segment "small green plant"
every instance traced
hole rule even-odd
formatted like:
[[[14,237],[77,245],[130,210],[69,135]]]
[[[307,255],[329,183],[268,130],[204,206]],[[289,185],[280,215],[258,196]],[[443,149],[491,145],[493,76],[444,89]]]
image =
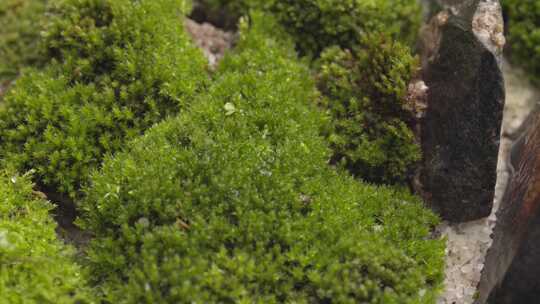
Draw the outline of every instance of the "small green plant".
[[[418,199],[403,190],[365,185],[327,167],[329,149],[320,134],[326,119],[312,101],[317,95],[308,67],[296,58],[293,46],[270,16],[254,14],[249,27],[247,21],[240,23],[241,35],[237,50],[222,62],[212,86],[176,118],[162,122],[131,143],[125,151],[106,158],[100,171],[95,174],[82,205],[83,212],[82,225],[96,236],[89,249],[89,265],[95,283],[101,284],[109,303],[433,303],[442,278],[443,242],[428,239],[429,228],[437,222],[437,217],[422,207]]]
[[[0,174],[0,297],[0,303],[5,304],[21,303],[30,304],[40,304],[44,303],[57,304],[93,303],[90,291],[87,287],[84,275],[80,267],[76,265],[73,259],[73,251],[56,238],[55,228],[56,224],[48,212],[54,207],[34,194],[29,177],[2,170]]]
[[[507,35],[510,52],[510,56],[513,61],[523,66],[526,71],[529,72],[533,81],[540,84],[540,2],[533,0],[503,0],[502,3],[507,19],[508,36]]]
[[[190,10],[184,0],[146,0],[142,1],[120,0],[63,0],[52,2],[42,46],[44,52],[52,62],[43,70],[28,71],[4,98],[4,103],[0,110],[0,159],[16,167],[21,173],[34,168],[39,186],[46,190],[76,196],[81,185],[88,179],[90,171],[99,165],[103,156],[121,149],[127,139],[140,135],[149,127],[167,117],[175,114],[188,105],[207,80],[206,61],[200,51],[193,45],[182,27],[181,17]]]
[[[405,181],[408,172],[421,157],[420,147],[416,144],[414,135],[408,125],[412,120],[412,115],[404,108],[408,84],[418,66],[417,59],[410,54],[409,49],[398,42],[394,42],[383,34],[373,34],[363,39],[362,47],[352,51],[333,46],[325,50],[315,65],[318,86],[323,94],[322,107],[330,112],[332,126],[327,136],[334,152],[333,161],[345,167],[353,174],[367,180],[379,183],[397,183]]]
[[[45,9],[47,0],[2,0],[0,3],[0,84],[13,80],[18,74],[22,67],[42,64],[43,58],[39,51],[39,36],[43,26]]]

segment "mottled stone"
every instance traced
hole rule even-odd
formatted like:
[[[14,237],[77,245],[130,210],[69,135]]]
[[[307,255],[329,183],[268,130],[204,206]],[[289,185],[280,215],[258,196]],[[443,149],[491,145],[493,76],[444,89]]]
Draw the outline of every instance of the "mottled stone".
[[[428,88],[428,105],[425,116],[420,122],[422,148],[424,157],[418,176],[420,186],[417,190],[431,207],[444,219],[457,222],[475,220],[489,215],[492,207],[495,189],[498,148],[504,103],[504,85],[500,64],[502,45],[502,17],[499,2],[486,0],[478,1],[441,1],[441,6],[447,8],[434,16],[428,27],[423,30],[422,52],[423,78]]]
[[[203,51],[203,53],[208,60],[211,68],[215,68],[220,60],[222,59],[226,51],[232,47],[235,39],[235,33],[225,31],[216,27],[209,23],[199,23],[188,18],[186,18],[184,23],[186,30],[191,36],[196,45]]]
[[[508,167],[511,172],[511,177],[497,215],[497,222],[493,234],[493,243],[487,254],[483,273],[479,286],[479,298],[478,303],[485,303],[486,299],[490,297],[488,303],[493,304],[520,303],[520,304],[535,303],[540,296],[540,282],[537,277],[540,272],[540,105],[538,105],[520,129],[514,133],[516,138],[507,160]]]

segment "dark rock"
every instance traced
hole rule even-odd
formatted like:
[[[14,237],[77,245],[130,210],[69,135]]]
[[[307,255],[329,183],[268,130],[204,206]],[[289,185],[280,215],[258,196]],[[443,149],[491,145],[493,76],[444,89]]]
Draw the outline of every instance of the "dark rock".
[[[500,54],[504,40],[502,33],[502,18],[498,1],[468,1],[441,1],[441,5],[447,8],[434,16],[428,27],[423,30],[423,79],[428,87],[428,106],[425,117],[420,121],[423,159],[419,172],[417,189],[427,202],[443,219],[460,222],[472,220],[488,216],[491,212],[496,180],[496,170],[498,154],[498,144],[504,104],[504,85],[500,64]]]
[[[478,303],[484,303],[489,296],[488,303],[492,304],[521,303],[519,304],[537,303],[540,298],[540,281],[538,277],[540,270],[540,104],[537,108],[523,124],[522,130],[517,132],[520,136],[515,140],[508,160],[512,175],[506,190],[497,215],[497,221],[493,235],[493,243],[488,252],[479,287],[479,298]]]

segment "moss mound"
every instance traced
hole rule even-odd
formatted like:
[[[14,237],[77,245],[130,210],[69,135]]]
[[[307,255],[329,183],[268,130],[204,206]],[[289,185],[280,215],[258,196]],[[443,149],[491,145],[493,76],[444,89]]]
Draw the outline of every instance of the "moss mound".
[[[75,264],[72,258],[72,251],[56,238],[55,230],[56,224],[48,213],[54,206],[36,197],[32,190],[32,185],[28,176],[15,175],[6,171],[0,171],[0,303],[23,303],[27,304],[56,303],[62,304],[75,303],[93,303],[90,292],[85,286],[86,282],[80,267]]]
[[[317,84],[323,95],[321,107],[327,109],[332,118],[330,131],[326,135],[334,152],[333,162],[341,165],[346,168],[354,175],[373,182],[382,183],[397,183],[404,182],[413,166],[421,157],[421,151],[409,126],[413,119],[412,115],[406,108],[406,98],[408,85],[418,66],[418,60],[411,55],[409,49],[400,43],[390,40],[385,35],[374,34],[364,39],[363,46],[353,51],[336,47],[327,48],[316,63],[316,72]]]
[[[212,80],[207,76],[206,61],[182,29],[182,17],[192,9],[186,0],[50,0],[39,45],[32,58],[46,58],[43,69],[29,68],[16,82],[0,106],[0,165],[22,172],[32,171],[40,189],[80,198],[81,226],[94,236],[85,258],[90,284],[99,290],[99,303],[433,303],[442,281],[444,243],[428,237],[438,218],[422,207],[420,200],[401,187],[375,187],[356,180],[341,170],[328,167],[330,158],[363,178],[382,183],[400,182],[419,154],[407,125],[409,117],[402,105],[407,84],[417,65],[406,46],[392,40],[410,41],[418,22],[415,1],[395,0],[357,1],[208,1],[252,15],[240,23],[241,36],[236,49],[222,62]],[[92,303],[94,292],[86,287],[86,276],[71,258],[72,251],[56,240],[48,204],[34,197],[29,176],[0,173],[0,302],[15,303]],[[21,66],[31,65],[39,59],[20,59]],[[43,8],[27,9],[40,16]],[[309,57],[299,60],[296,50]]]
[[[178,116],[154,127],[142,137],[132,142],[127,150],[105,160],[102,168],[93,178],[82,206],[84,213],[82,225],[96,236],[89,252],[89,262],[95,282],[100,284],[109,303],[377,303],[432,303],[442,279],[443,243],[428,239],[429,229],[438,221],[434,215],[423,209],[418,199],[402,190],[364,185],[327,167],[329,151],[320,133],[326,119],[315,107],[313,100],[317,95],[308,67],[297,60],[290,42],[268,16],[254,14],[249,27],[246,20],[241,25],[242,34],[236,53],[227,57],[220,67],[214,84],[194,102],[192,107]]]
[[[0,3],[0,84],[13,80],[18,74],[23,67],[42,64],[43,57],[39,51],[39,38],[45,18],[44,16],[47,0],[2,0]]]
[[[4,99],[4,104],[0,109],[0,157],[21,172],[34,169],[40,186],[47,191],[58,192],[76,197],[80,187],[88,178],[89,172],[100,164],[103,155],[119,150],[127,139],[140,135],[144,130],[168,116],[176,114],[189,103],[206,81],[206,62],[199,50],[194,47],[183,29],[181,19],[184,13],[189,12],[189,5],[183,0],[162,0],[142,1],[120,0],[64,0],[52,2],[47,23],[42,49],[51,61],[44,70],[31,70],[18,80]]]
[[[244,14],[254,8],[262,9],[272,15],[294,39],[296,46],[300,53],[314,59],[313,72],[317,79],[317,85],[323,94],[323,102],[318,104],[331,116],[331,128],[324,133],[331,144],[334,163],[344,166],[354,175],[369,181],[379,183],[402,183],[408,179],[410,171],[421,156],[411,128],[413,117],[404,107],[407,86],[418,65],[408,45],[412,45],[419,29],[421,8],[416,0],[345,1],[341,0],[263,1],[257,0],[205,0],[206,7]]]
[[[245,15],[251,9],[260,9],[271,13],[295,39],[298,49],[304,54],[317,55],[329,46],[337,46],[349,48],[360,43],[360,39],[366,34],[372,32],[383,32],[393,37],[411,43],[415,41],[421,20],[421,9],[416,0],[279,0],[204,0],[203,3],[207,6],[214,9],[224,8],[231,14]]]
[[[507,37],[510,48],[510,56],[513,61],[523,66],[525,70],[529,72],[532,78],[535,83],[540,83],[540,2],[533,0],[503,0],[502,3],[507,19],[507,23],[508,33]]]

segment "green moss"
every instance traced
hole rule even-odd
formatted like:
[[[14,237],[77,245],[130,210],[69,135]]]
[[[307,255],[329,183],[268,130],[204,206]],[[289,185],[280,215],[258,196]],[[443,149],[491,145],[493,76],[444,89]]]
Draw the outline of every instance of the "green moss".
[[[323,94],[322,108],[330,113],[332,127],[325,132],[334,153],[333,160],[348,169],[355,175],[371,182],[382,183],[402,183],[408,178],[408,172],[421,157],[420,148],[416,143],[412,129],[412,118],[403,108],[408,83],[418,65],[408,45],[412,45],[418,30],[421,9],[417,1],[409,0],[348,1],[338,0],[264,1],[254,0],[206,0],[207,5],[215,9],[221,7],[234,12],[245,12],[252,8],[262,8],[273,15],[293,38],[300,53],[310,55],[315,59],[314,70],[317,80],[317,85]]]
[[[12,81],[23,67],[42,64],[43,59],[42,54],[40,54],[38,45],[40,32],[43,25],[46,0],[2,0],[0,3],[0,86],[3,82]]]
[[[105,294],[110,303],[424,303],[432,303],[442,279],[443,248],[440,241],[428,239],[429,229],[438,221],[434,215],[423,209],[418,199],[402,190],[364,185],[343,174],[331,170],[327,165],[329,151],[323,138],[319,134],[327,119],[316,109],[312,100],[317,94],[308,67],[296,59],[291,42],[271,39],[267,31],[280,32],[269,16],[254,14],[249,29],[245,21],[241,26],[242,33],[237,50],[222,62],[214,84],[194,102],[192,107],[178,116],[154,127],[142,137],[131,143],[126,151],[106,159],[101,170],[94,175],[83,204],[83,226],[96,236],[89,252],[89,263],[95,283],[102,283]]]
[[[418,66],[417,59],[410,55],[408,48],[397,42],[393,42],[384,35],[375,34],[364,39],[363,46],[355,51],[343,50],[337,47],[331,47],[325,50],[316,64],[317,82],[323,96],[322,107],[328,110],[332,118],[332,127],[327,136],[334,152],[333,161],[342,165],[355,175],[367,180],[380,183],[388,183],[403,182],[411,168],[421,157],[420,147],[416,144],[414,135],[406,122],[412,122],[412,115],[404,108],[408,84]]]
[[[122,148],[126,140],[141,134],[144,130],[168,116],[175,114],[188,105],[206,80],[206,62],[200,51],[192,45],[190,39],[182,28],[181,18],[190,8],[183,0],[152,0],[142,1],[120,0],[63,0],[53,2],[44,36],[43,49],[51,59],[51,63],[42,71],[28,71],[4,98],[4,105],[0,109],[0,159],[16,167],[20,172],[35,168],[38,184],[48,191],[58,192],[75,197],[80,187],[88,178],[90,171],[99,165],[104,154],[113,153]]]
[[[54,206],[34,196],[28,176],[21,176],[2,171],[0,177],[0,303],[11,304],[18,303],[35,304],[49,303],[53,304],[84,303],[93,303],[82,272],[72,259],[72,251],[56,238],[55,229],[56,225],[48,213]]]
[[[533,0],[503,0],[502,3],[507,19],[507,23],[508,33],[507,38],[510,50],[510,56],[513,61],[523,66],[526,71],[531,75],[531,79],[537,83],[540,83],[540,2]]]
[[[346,48],[350,48],[359,44],[364,35],[374,31],[383,32],[395,38],[411,44],[415,41],[421,20],[421,10],[417,0],[278,0],[205,0],[208,6],[216,8],[222,7],[233,13],[245,14],[250,9],[262,9],[273,14],[289,33],[293,35],[298,47],[302,54],[318,55],[326,47],[337,45]]]

